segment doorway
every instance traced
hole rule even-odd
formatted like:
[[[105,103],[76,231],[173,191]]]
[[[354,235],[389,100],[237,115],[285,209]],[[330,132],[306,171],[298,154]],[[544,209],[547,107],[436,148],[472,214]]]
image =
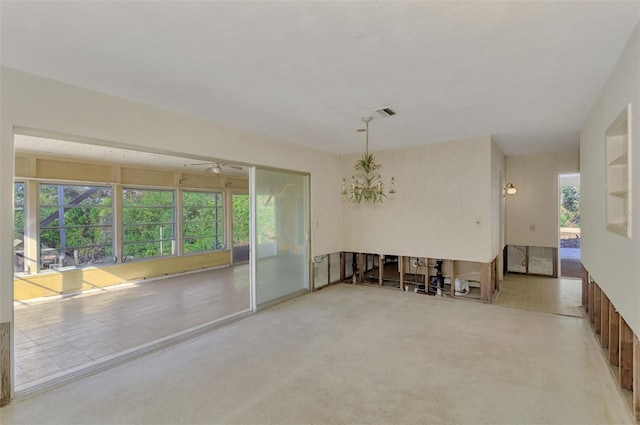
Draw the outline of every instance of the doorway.
[[[250,241],[249,201],[249,194],[245,192],[241,193],[232,193],[232,260],[233,264],[245,263],[249,261]]]
[[[569,174],[559,174],[559,231],[560,277],[582,278],[581,254],[580,247],[581,242],[580,223],[580,173],[571,173]]]

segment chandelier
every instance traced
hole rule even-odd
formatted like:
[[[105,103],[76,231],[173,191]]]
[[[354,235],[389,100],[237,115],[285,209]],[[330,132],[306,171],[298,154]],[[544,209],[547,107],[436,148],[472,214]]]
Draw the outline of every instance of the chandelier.
[[[359,204],[364,201],[366,203],[382,203],[384,199],[388,198],[381,175],[377,171],[382,166],[375,162],[375,157],[368,151],[369,143],[369,122],[374,118],[370,117],[361,117],[367,128],[357,130],[366,132],[366,144],[365,155],[354,164],[354,171],[357,173],[352,176],[349,190],[346,186],[346,179],[342,178],[342,196],[345,201],[348,200],[355,204]],[[394,177],[392,177],[390,186],[389,195],[395,194]]]

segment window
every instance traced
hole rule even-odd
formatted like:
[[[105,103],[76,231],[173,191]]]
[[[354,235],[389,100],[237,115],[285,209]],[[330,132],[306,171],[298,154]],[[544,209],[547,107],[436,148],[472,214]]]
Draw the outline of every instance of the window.
[[[41,268],[53,268],[66,266],[113,262],[112,188],[108,186],[94,186],[41,184],[39,188],[39,199],[40,207],[39,214],[40,260]]]
[[[125,188],[123,192],[123,261],[139,258],[146,258],[158,256],[171,255],[175,254],[175,238],[174,191]]]
[[[205,192],[183,191],[183,227],[184,253],[198,252],[225,248],[224,242],[223,199],[222,193],[218,192]]]
[[[25,222],[25,182],[14,182],[14,229],[13,238],[14,260],[14,272],[24,272],[24,244]]]

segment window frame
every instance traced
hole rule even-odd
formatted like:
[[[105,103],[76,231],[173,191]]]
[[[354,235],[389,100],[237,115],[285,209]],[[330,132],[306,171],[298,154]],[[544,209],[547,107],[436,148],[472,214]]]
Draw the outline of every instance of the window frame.
[[[13,186],[13,250],[14,264],[13,266],[14,274],[19,273],[24,273],[26,265],[25,258],[25,251],[26,227],[28,218],[27,207],[28,198],[27,195],[27,182],[24,180],[14,179]],[[22,257],[22,269],[18,271],[20,261],[18,257],[20,257],[17,250],[15,241],[17,240],[16,235],[20,233],[22,234]],[[22,203],[20,206],[16,201],[17,185],[22,185]],[[20,208],[22,212],[22,228],[20,232],[17,226],[17,212]]]
[[[120,210],[120,229],[122,236],[120,246],[121,262],[141,261],[145,260],[170,257],[180,255],[177,249],[179,236],[177,229],[178,224],[176,211],[177,207],[178,192],[177,188],[157,187],[145,187],[130,185],[121,187],[120,198],[121,205]],[[126,221],[126,215],[125,211],[130,208],[135,209],[153,208],[156,209],[168,209],[168,206],[135,206],[125,205],[126,193],[130,191],[158,192],[172,193],[172,200],[171,211],[172,221],[144,222],[140,222],[136,224],[128,224]],[[170,225],[172,230],[170,239],[163,234],[160,238],[148,239],[143,242],[132,243],[127,241],[126,227],[148,226],[149,225]],[[160,254],[147,256],[131,256],[125,252],[128,245],[142,245],[146,243],[160,243]],[[171,254],[162,254],[164,242],[171,242]]]
[[[224,190],[183,189],[180,191],[181,221],[181,229],[182,251],[183,255],[188,255],[201,253],[221,251],[227,249],[226,236],[226,199]],[[195,207],[185,205],[185,194],[197,194],[216,195],[216,205],[210,206],[204,206],[200,208],[212,209],[214,212],[214,220],[187,220],[186,215],[186,209]],[[213,231],[210,237],[214,242],[214,247],[210,249],[187,251],[187,240],[194,237],[186,235],[186,225],[197,223],[213,223]],[[203,235],[202,239],[207,237]]]
[[[63,269],[85,267],[100,265],[109,265],[115,263],[115,220],[114,197],[115,192],[113,185],[107,184],[97,184],[93,182],[59,181],[42,181],[37,183],[37,212],[35,216],[37,219],[37,260],[39,273],[51,269],[59,270]],[[55,267],[50,267],[56,263],[52,263],[46,268],[44,267],[42,251],[42,232],[48,230],[63,229],[77,229],[100,228],[105,229],[105,234],[110,236],[107,243],[103,243],[84,245],[80,245],[76,247],[66,247],[66,251],[76,249],[108,247],[111,251],[103,257],[111,260],[94,262],[85,262],[69,265],[59,264]],[[110,193],[109,197],[110,201],[110,205],[72,204],[68,204],[63,200],[62,204],[56,195],[57,205],[42,204],[42,192],[43,186],[63,187],[81,187],[95,189],[109,189]],[[42,219],[41,215],[43,206],[49,208],[65,208],[65,213],[72,208],[109,210],[109,214],[110,220],[109,224],[62,225],[46,226],[42,226]],[[61,247],[56,246],[51,249],[60,251]],[[78,202],[83,202],[83,198]]]

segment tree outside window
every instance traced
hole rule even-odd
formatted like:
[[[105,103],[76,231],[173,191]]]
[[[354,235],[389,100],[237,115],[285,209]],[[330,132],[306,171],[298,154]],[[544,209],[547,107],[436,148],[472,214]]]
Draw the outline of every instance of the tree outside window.
[[[171,255],[175,254],[175,200],[175,191],[126,188],[123,191],[123,256],[122,261],[133,260],[131,259]]]
[[[224,249],[224,229],[223,196],[221,192],[211,192],[183,191],[183,252],[188,253]]]

